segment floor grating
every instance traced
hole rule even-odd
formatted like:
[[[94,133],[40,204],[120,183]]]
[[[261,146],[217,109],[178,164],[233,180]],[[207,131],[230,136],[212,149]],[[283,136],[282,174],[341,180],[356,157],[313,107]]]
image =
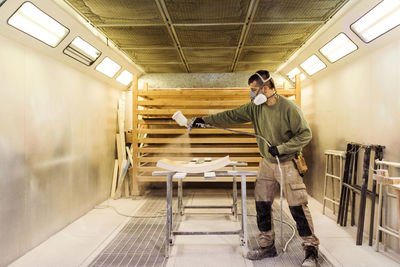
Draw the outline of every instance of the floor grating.
[[[146,197],[146,201],[136,214],[143,215],[151,215],[155,214],[159,217],[151,218],[132,218],[98,256],[93,261],[89,266],[157,266],[167,266],[167,260],[164,256],[165,234],[165,217],[159,215],[166,212],[165,195],[158,193]],[[280,227],[278,221],[274,221],[275,225],[276,239],[276,245],[279,255],[275,257],[252,262],[255,267],[268,266],[272,265],[279,266],[300,266],[304,256],[304,253],[301,246],[302,239],[296,234],[294,238],[289,245],[286,253],[281,253],[280,234]],[[254,197],[248,196],[247,202],[248,212],[248,225],[249,247],[254,248],[258,247],[257,241],[258,231],[255,213],[255,204]],[[320,252],[319,263],[321,267],[332,266]],[[291,230],[287,225],[284,225],[284,242],[291,237]],[[279,206],[277,202],[274,203],[274,218],[279,218]],[[294,225],[293,219],[286,214],[283,214],[284,221]],[[179,225],[179,216],[175,215],[174,224],[175,230]],[[178,209],[175,196],[173,208],[174,212]],[[238,206],[240,206],[240,200],[238,200]],[[188,191],[184,194],[189,196]],[[288,204],[284,201],[284,205]]]

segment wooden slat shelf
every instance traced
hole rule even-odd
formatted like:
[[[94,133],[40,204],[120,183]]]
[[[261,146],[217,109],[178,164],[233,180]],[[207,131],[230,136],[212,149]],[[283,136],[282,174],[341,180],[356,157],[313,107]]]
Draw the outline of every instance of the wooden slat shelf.
[[[199,98],[197,97],[203,96],[210,97],[210,93],[216,96],[223,96],[227,97],[232,96],[238,96],[249,97],[249,88],[243,89],[224,89],[182,89],[154,89],[146,91],[139,90],[138,95],[140,97],[153,96],[151,97],[157,98],[169,96],[187,96],[194,97]],[[295,95],[296,91],[295,89],[277,89],[278,94],[286,96],[290,96]]]
[[[140,134],[186,134],[188,130],[184,129],[176,129],[167,128],[163,129],[139,129],[138,132]],[[191,129],[190,134],[189,132],[190,135],[199,134],[233,134],[241,136],[237,133],[229,132],[224,130],[214,129]],[[252,133],[254,133],[254,129],[252,128],[231,128],[231,129],[239,131],[244,131]]]
[[[233,161],[241,161],[249,163],[257,162],[256,163],[260,162],[262,158],[260,156],[257,156],[253,157],[231,157],[229,158]],[[166,158],[167,157],[159,157],[155,156],[153,157],[140,157],[138,158],[139,162],[146,163],[152,163],[156,162],[161,159]],[[172,157],[168,156],[168,159],[175,161],[189,161],[194,157]],[[213,160],[218,159],[218,158],[213,157],[209,157]]]
[[[218,154],[224,153],[228,155],[231,153],[259,153],[259,151],[257,147],[248,147],[228,148],[224,147],[204,148],[189,148],[167,147],[155,147],[157,148],[151,147],[144,147],[140,148],[137,148],[138,152],[145,153],[172,153],[176,154],[177,153],[179,154],[184,153],[188,154],[189,153],[211,153],[209,154],[220,153]]]
[[[176,122],[169,117],[169,118],[149,118],[138,120],[138,121],[140,125],[172,125],[176,127],[179,127]],[[243,123],[245,124],[235,125],[232,128],[240,126],[243,127],[248,127],[252,128],[252,123]],[[212,130],[210,129],[200,129],[203,130]],[[192,130],[196,130],[198,129],[194,129]]]
[[[230,100],[214,101],[216,100],[210,101],[201,101],[197,100],[193,101],[187,100],[177,100],[171,101],[172,99],[170,100],[152,100],[138,101],[138,105],[141,106],[149,106],[153,107],[158,106],[167,107],[165,106],[172,107],[181,107],[179,108],[186,107],[199,107],[203,108],[216,107],[224,108],[222,107],[235,107],[248,103],[248,100]]]
[[[126,134],[126,143],[132,143],[135,165],[130,171],[136,183],[153,182],[165,182],[165,177],[152,177],[150,172],[160,170],[155,165],[158,160],[164,158],[189,161],[194,157],[210,157],[214,160],[227,155],[234,161],[244,161],[250,165],[237,168],[241,170],[258,170],[258,164],[262,159],[257,146],[256,138],[241,134],[233,133],[218,129],[192,129],[188,135],[186,127],[180,127],[171,117],[176,111],[180,110],[188,120],[197,117],[213,114],[245,104],[249,102],[249,88],[213,88],[191,89],[150,89],[138,90],[134,87],[133,101],[134,129]],[[295,98],[295,102],[300,106],[301,93],[299,79],[297,79],[295,88],[278,88],[278,94],[288,97]],[[251,123],[237,125],[231,125],[227,128],[253,133],[255,132]],[[201,175],[197,177],[186,177],[184,182],[204,182],[205,180]],[[212,182],[232,181],[232,177],[217,177],[217,180],[206,180]],[[255,177],[248,177],[247,181],[255,181]],[[225,170],[232,170],[232,167],[226,167]]]
[[[138,138],[138,142],[141,143],[146,143],[175,144],[205,144],[232,143],[243,143],[245,144],[256,143],[256,138],[249,138],[245,137],[241,138],[222,138],[212,137],[196,138],[192,138],[172,137],[170,138]]]
[[[155,166],[151,166],[147,167],[148,166],[144,167],[138,167],[138,171],[145,172],[161,171],[164,169],[161,169]],[[257,171],[258,167],[256,166],[252,166],[254,167],[237,167],[237,170],[248,171]],[[220,171],[231,171],[232,169],[232,167],[224,167],[226,168],[217,169]]]
[[[177,110],[181,110],[184,115],[187,116],[202,116],[216,113],[224,111],[223,109],[185,109],[177,108],[175,109],[158,109],[138,110],[136,111],[138,115],[165,115],[169,117],[171,117]]]

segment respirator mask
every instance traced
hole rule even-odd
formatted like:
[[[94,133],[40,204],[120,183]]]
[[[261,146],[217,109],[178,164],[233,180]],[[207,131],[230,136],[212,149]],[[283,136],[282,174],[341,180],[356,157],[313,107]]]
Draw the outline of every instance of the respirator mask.
[[[264,80],[262,76],[260,74],[256,73],[254,74],[258,75],[262,82],[261,86],[260,87],[257,91],[257,93],[250,91],[250,99],[254,104],[259,105],[260,105],[266,102],[269,99],[263,94],[259,94],[259,93],[264,86],[266,82],[270,80],[272,78],[270,74],[270,76],[268,79]],[[268,98],[275,96],[276,94],[275,92],[273,95]]]

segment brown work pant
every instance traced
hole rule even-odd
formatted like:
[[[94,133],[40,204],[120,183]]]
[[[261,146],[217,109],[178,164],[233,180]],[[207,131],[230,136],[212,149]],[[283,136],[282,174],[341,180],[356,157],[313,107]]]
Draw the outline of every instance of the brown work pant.
[[[313,246],[318,248],[319,242],[318,238],[314,234],[313,225],[311,215],[308,206],[306,187],[293,162],[291,161],[281,162],[281,166],[283,177],[283,191],[288,203],[292,215],[296,223],[297,229],[303,241],[302,246]],[[273,227],[272,206],[276,192],[279,191],[280,179],[280,174],[277,163],[271,163],[263,158],[260,163],[257,178],[255,189],[255,196],[257,215],[257,223],[260,231],[259,240],[259,246],[264,247],[269,246],[274,242],[275,236]]]

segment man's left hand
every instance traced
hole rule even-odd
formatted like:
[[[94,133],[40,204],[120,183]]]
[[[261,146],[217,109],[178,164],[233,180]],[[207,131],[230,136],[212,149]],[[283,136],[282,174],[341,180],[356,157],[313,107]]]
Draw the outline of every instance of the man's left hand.
[[[270,154],[274,157],[279,156],[279,152],[277,148],[277,146],[270,146],[268,150]]]

